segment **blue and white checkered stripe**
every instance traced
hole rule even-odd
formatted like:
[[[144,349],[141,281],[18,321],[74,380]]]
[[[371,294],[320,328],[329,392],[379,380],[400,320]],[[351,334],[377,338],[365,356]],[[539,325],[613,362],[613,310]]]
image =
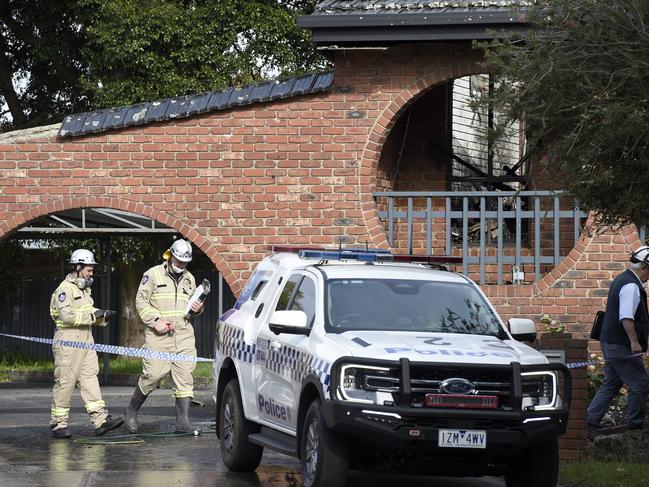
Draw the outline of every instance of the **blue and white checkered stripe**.
[[[217,348],[221,353],[245,362],[251,363],[256,352],[256,344],[248,345],[243,339],[243,330],[224,324],[219,332],[219,343]]]
[[[315,357],[308,353],[289,346],[283,346],[278,350],[270,348],[265,359],[261,357],[262,363],[271,371],[293,382],[302,382],[311,372],[318,377],[323,386],[324,392],[328,393],[329,388],[331,363]],[[257,353],[257,344],[247,345],[243,339],[243,330],[224,323],[219,333],[219,340],[217,348],[221,354],[250,363],[254,360]]]
[[[323,387],[325,394],[328,393],[330,381],[330,372],[331,364],[308,353],[289,346],[283,346],[278,350],[270,350],[268,360],[266,365],[271,371],[280,375],[293,382],[302,382],[308,375],[312,373],[318,377]]]
[[[173,361],[208,362],[213,362],[213,359],[172,353],[140,348],[136,348],[84,342],[65,340],[55,340],[46,338],[22,336],[0,333],[0,335],[12,338],[47,344],[60,344],[64,346],[80,349],[86,349],[104,353],[135,357]]]
[[[310,367],[310,371],[311,371],[318,376],[323,386],[325,393],[328,393],[330,384],[330,375],[331,363],[328,362],[313,356],[311,356]]]

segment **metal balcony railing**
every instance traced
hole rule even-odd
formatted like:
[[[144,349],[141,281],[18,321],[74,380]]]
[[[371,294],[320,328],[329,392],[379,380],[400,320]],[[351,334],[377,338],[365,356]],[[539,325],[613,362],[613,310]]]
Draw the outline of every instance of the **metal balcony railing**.
[[[518,271],[524,268],[532,269],[536,280],[541,278],[542,269],[555,266],[563,259],[578,240],[587,215],[573,198],[561,192],[545,191],[476,191],[396,192],[375,192],[374,197],[379,209],[379,217],[385,224],[390,244],[409,253],[423,253],[424,248],[428,255],[442,251],[447,255],[461,254],[463,258],[462,272],[468,275],[470,270],[479,273],[479,281],[483,284],[488,280],[502,285],[504,269],[512,270],[512,282],[517,283]]]

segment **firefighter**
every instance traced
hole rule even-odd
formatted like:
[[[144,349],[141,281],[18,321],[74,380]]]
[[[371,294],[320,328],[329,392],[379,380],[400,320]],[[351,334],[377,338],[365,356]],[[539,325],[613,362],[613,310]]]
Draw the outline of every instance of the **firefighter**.
[[[190,243],[183,239],[177,239],[163,255],[164,262],[146,271],[141,281],[136,298],[136,307],[139,315],[145,325],[145,339],[144,348],[159,351],[181,354],[196,357],[195,338],[192,324],[185,317],[185,308],[196,287],[194,276],[186,269],[187,265],[192,259],[192,248]],[[125,428],[133,434],[139,429],[137,414],[148,395],[159,385],[157,384],[170,373],[175,401],[176,423],[176,432],[196,433],[197,429],[190,421],[188,416],[190,403],[193,396],[193,371],[196,365],[196,361],[171,361],[144,358],[143,363],[143,370],[129,404],[125,410]],[[197,314],[203,311],[203,303],[198,301],[192,304],[192,311]]]
[[[67,427],[72,396],[77,383],[87,411],[95,428],[95,435],[101,435],[121,425],[123,421],[121,418],[112,418],[108,411],[102,398],[97,377],[99,370],[97,353],[93,350],[74,348],[54,342],[53,349],[55,364],[50,426],[53,438],[68,438],[72,435]],[[85,249],[78,249],[71,253],[70,263],[72,270],[52,294],[50,305],[50,313],[56,326],[54,340],[62,340],[94,344],[91,325],[106,326],[114,312],[96,308],[91,294],[95,262],[93,253]]]

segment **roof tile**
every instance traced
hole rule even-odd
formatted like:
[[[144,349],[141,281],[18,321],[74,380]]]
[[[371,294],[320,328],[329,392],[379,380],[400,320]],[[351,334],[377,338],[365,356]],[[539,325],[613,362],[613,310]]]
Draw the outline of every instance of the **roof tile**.
[[[334,79],[332,70],[275,81],[266,81],[258,84],[235,88],[230,87],[222,90],[172,98],[159,101],[140,103],[134,105],[66,116],[59,131],[59,137],[69,137],[105,131],[135,125],[141,125],[160,121],[187,117],[200,113],[225,109],[235,106],[239,106],[323,91],[330,89]]]

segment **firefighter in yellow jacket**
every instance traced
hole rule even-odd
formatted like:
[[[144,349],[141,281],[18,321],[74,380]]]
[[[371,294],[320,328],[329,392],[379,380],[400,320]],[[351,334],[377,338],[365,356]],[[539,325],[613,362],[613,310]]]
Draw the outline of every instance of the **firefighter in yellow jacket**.
[[[93,350],[69,347],[55,341],[53,345],[55,364],[50,426],[53,438],[67,438],[71,436],[68,427],[68,422],[71,399],[77,383],[86,408],[94,425],[96,435],[101,435],[121,425],[122,418],[114,419],[109,415],[101,394],[97,375],[99,371],[97,353]],[[53,293],[50,304],[50,313],[56,326],[54,340],[61,340],[94,343],[91,327],[94,325],[105,326],[114,312],[98,309],[94,305],[91,293],[95,262],[93,253],[85,249],[77,249],[72,254],[70,260],[73,269]]]
[[[136,296],[136,307],[139,315],[145,325],[145,341],[144,348],[154,350],[192,356],[196,356],[195,338],[192,324],[185,317],[185,308],[196,287],[194,276],[185,268],[192,259],[192,251],[191,244],[183,238],[175,241],[169,250],[163,256],[165,262],[148,270],[143,276]],[[163,378],[170,374],[175,398],[176,424],[176,431],[191,433],[198,431],[188,418],[190,402],[193,396],[193,378],[192,373],[196,365],[195,361],[170,361],[155,359],[143,359],[143,370],[130,402],[125,411],[125,427],[134,434],[139,428],[137,415],[140,408],[148,396],[158,385]],[[203,306],[202,302],[195,302],[191,308],[194,313],[202,313]]]

